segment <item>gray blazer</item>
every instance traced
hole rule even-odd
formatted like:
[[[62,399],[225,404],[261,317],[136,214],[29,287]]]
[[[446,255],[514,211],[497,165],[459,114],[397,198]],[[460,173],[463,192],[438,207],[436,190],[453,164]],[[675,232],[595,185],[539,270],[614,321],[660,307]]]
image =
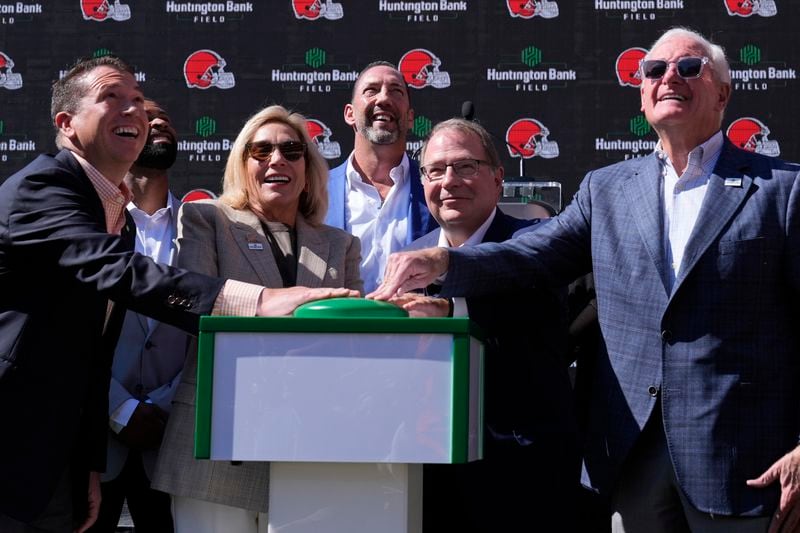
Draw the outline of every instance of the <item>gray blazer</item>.
[[[599,321],[608,353],[598,353],[591,391],[583,481],[601,489],[612,486],[622,464],[660,400],[664,431],[677,479],[691,503],[701,511],[729,515],[767,515],[777,506],[778,488],[756,489],[746,485],[797,444],[800,431],[800,336],[797,301],[800,294],[800,166],[739,150],[727,140],[709,182],[699,216],[685,249],[684,259],[671,292],[668,288],[662,221],[660,166],[654,155],[613,165],[587,174],[573,202],[556,218],[540,230],[500,244],[488,244],[451,251],[449,272],[442,293],[467,295],[535,284],[561,285],[593,269],[596,286]]]
[[[197,355],[196,342],[191,341],[181,382],[178,386],[152,483],[153,488],[177,495],[266,513],[268,504],[269,464],[265,462],[245,462],[236,464],[220,461],[195,460],[193,456],[194,424]],[[179,217],[178,264],[196,271],[274,288],[283,287],[283,282],[258,218],[250,210],[237,210],[213,200],[183,204]],[[298,254],[297,285],[311,287],[345,287],[361,291],[364,286],[360,278],[360,241],[342,230],[323,225],[313,228],[299,214],[296,221]],[[250,243],[262,243],[262,249],[251,249]]]

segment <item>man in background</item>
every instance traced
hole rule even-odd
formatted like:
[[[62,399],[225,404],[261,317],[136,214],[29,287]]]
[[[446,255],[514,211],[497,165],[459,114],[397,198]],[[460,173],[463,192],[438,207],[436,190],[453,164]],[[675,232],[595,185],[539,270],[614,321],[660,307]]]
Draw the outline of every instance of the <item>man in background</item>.
[[[354,85],[351,102],[344,106],[344,120],[355,132],[354,150],[344,163],[329,172],[329,207],[325,223],[348,231],[361,239],[362,253],[361,273],[366,292],[372,291],[379,285],[389,254],[399,250],[436,227],[435,221],[430,215],[426,206],[417,163],[406,155],[406,135],[413,122],[414,114],[410,104],[409,90],[402,74],[391,63],[380,61],[368,64],[361,72]]]

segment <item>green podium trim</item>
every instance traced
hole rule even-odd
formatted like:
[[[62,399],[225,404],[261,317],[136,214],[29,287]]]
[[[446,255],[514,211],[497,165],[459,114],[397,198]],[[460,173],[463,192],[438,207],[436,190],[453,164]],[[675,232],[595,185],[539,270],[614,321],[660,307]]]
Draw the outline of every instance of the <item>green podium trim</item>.
[[[215,332],[346,333],[368,333],[449,334],[454,336],[453,357],[453,404],[458,407],[453,410],[451,435],[463,437],[463,441],[452,442],[450,463],[463,463],[468,461],[469,387],[470,362],[469,357],[470,337],[481,339],[485,336],[478,327],[467,318],[368,318],[346,319],[342,318],[254,317],[202,316],[200,320],[200,332],[198,338],[198,366],[195,423],[195,458],[200,459],[210,459]]]

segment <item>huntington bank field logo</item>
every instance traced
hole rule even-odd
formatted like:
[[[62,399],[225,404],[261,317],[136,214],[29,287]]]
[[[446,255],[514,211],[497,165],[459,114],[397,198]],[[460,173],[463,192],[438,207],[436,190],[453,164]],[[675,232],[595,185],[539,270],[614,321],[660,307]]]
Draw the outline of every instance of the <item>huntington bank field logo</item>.
[[[762,62],[762,53],[760,47],[752,43],[744,46],[739,50],[738,62],[732,61],[730,72],[734,91],[762,91],[773,88],[788,86],[788,82],[797,80],[797,71],[793,68],[788,68],[785,62],[770,61],[765,63],[770,66],[765,66]]]
[[[130,7],[126,4],[122,4],[117,0],[112,4],[107,0],[81,0],[81,7],[84,20],[90,20],[98,22],[102,22],[108,20],[112,20],[120,22],[130,19],[131,15]]]
[[[0,162],[17,161],[29,161],[37,150],[35,141],[25,138],[25,135],[19,137],[7,135],[4,119],[0,119]]]
[[[197,117],[194,123],[194,135],[189,138],[178,141],[178,150],[179,154],[187,153],[186,161],[193,163],[205,163],[214,164],[223,162],[227,157],[233,143],[229,138],[221,138],[217,133],[217,123],[215,119],[207,115]]]
[[[610,132],[604,137],[596,137],[594,149],[598,153],[604,153],[606,158],[616,161],[622,159],[626,160],[644,156],[653,152],[657,143],[653,138],[653,130],[643,114],[638,114],[629,119],[627,125],[627,131]]]
[[[19,89],[23,86],[23,82],[21,74],[13,72],[14,62],[10,57],[3,52],[0,52],[0,87],[10,90],[15,90]]]
[[[733,144],[746,151],[753,152],[772,157],[776,157],[780,155],[780,148],[778,142],[768,138],[770,131],[768,127],[758,119],[750,117],[744,117],[736,120],[729,126],[726,133]]]
[[[315,119],[307,119],[306,124],[306,128],[309,135],[312,140],[317,147],[321,155],[326,159],[335,159],[341,157],[341,148],[339,143],[330,139],[332,132],[323,122]]]
[[[330,92],[334,89],[349,89],[358,77],[358,71],[327,67],[328,61],[328,54],[323,48],[314,47],[305,51],[302,57],[302,63],[293,63],[285,64],[283,68],[271,69],[270,78],[273,83],[281,83],[282,89],[294,89],[299,92],[310,93],[317,93]]]
[[[550,0],[508,0],[506,2],[511,18],[517,18],[530,19],[537,16],[547,19],[558,17],[559,13],[559,8],[557,2]]]
[[[547,139],[551,131],[539,121],[532,118],[521,118],[511,124],[506,133],[507,148],[511,157],[529,159],[538,156],[548,160],[559,156],[559,148],[557,142]]]
[[[753,15],[758,15],[764,17],[771,17],[777,15],[777,6],[774,0],[723,0],[729,16],[749,17]]]
[[[419,48],[406,52],[401,58],[398,64],[398,69],[402,73],[407,84],[414,89],[422,89],[426,87],[431,87],[439,89],[445,88],[450,86],[450,78],[449,73],[440,70],[442,62],[438,57],[428,50]]]
[[[503,54],[500,58],[496,68],[486,68],[486,81],[496,82],[499,89],[512,89],[516,92],[545,92],[552,88],[565,88],[569,82],[577,80],[577,72],[573,69],[565,68],[565,62],[544,62],[544,52],[538,47],[532,45],[522,49],[516,56]]]
[[[441,20],[454,20],[462,13],[467,12],[469,8],[467,0],[453,1],[444,0],[432,1],[400,1],[378,0],[378,12],[389,13],[389,18],[398,21],[408,22],[435,23]]]
[[[180,22],[190,22],[194,24],[223,24],[227,22],[244,20],[249,14],[255,12],[253,1],[238,2],[230,0],[223,2],[199,2],[193,1],[187,2],[168,0],[165,4],[165,14],[175,14],[175,19]]]
[[[196,51],[189,55],[185,61],[183,71],[187,87],[204,90],[212,87],[216,87],[220,89],[229,89],[235,86],[235,81],[234,74],[224,70],[227,63],[216,51],[206,49]]]
[[[298,19],[313,20],[325,19],[330,20],[337,20],[343,18],[343,9],[342,5],[331,0],[292,0],[292,5],[295,17]]]
[[[646,49],[638,47],[634,47],[624,50],[617,58],[615,64],[615,68],[618,82],[620,86],[639,87],[642,82],[639,72],[640,63],[644,58],[647,53]]]
[[[34,15],[39,15],[45,13],[42,4],[38,3],[24,3],[18,0],[17,2],[0,4],[0,25],[11,25],[22,22],[33,22],[35,19]]]
[[[594,0],[594,7],[595,11],[608,13],[608,18],[620,18],[624,21],[648,21],[655,20],[659,14],[663,14],[669,17],[677,15],[676,11],[684,10],[684,0]]]

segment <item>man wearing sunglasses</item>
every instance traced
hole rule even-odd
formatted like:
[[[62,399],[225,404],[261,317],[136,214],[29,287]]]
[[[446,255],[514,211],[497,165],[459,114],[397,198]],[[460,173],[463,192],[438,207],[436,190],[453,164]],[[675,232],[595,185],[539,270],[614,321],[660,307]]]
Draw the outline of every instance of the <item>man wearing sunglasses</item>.
[[[773,531],[800,531],[800,448],[796,447],[800,433],[800,332],[795,302],[800,294],[800,166],[738,149],[719,130],[731,90],[729,68],[722,49],[696,33],[676,27],[658,38],[641,64],[641,109],[660,138],[655,153],[588,173],[572,203],[556,218],[536,232],[502,243],[455,249],[434,248],[390,257],[382,286],[371,297],[386,300],[405,290],[426,285],[446,273],[441,294],[473,296],[532,284],[559,286],[593,269],[603,345],[594,362],[584,453],[583,483],[610,496],[614,532],[765,532],[772,521]]]
[[[426,206],[417,163],[406,156],[406,134],[413,122],[414,112],[410,105],[409,90],[402,73],[389,62],[378,61],[365,66],[354,85],[351,102],[344,106],[344,121],[355,130],[354,151],[344,163],[329,172],[329,206],[325,224],[343,229],[360,238],[362,250],[361,275],[367,292],[374,290],[380,282],[389,254],[399,250],[436,227],[436,222],[430,215]]]

